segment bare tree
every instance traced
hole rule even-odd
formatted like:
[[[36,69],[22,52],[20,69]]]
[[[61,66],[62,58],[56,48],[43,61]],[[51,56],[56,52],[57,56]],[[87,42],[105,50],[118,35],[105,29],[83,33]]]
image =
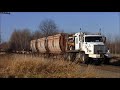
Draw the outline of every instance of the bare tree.
[[[31,37],[31,39],[37,39],[42,37],[42,35],[40,31],[38,30],[34,32],[33,33]]]
[[[0,44],[0,47],[1,51],[8,51],[9,47],[9,46],[8,42],[4,42]]]
[[[24,29],[20,32],[22,32],[21,35],[22,33],[21,37],[22,36],[21,40],[22,39],[21,41],[22,43],[21,47],[22,45],[22,49],[28,51],[30,47],[28,46],[30,46],[30,42],[31,34],[29,30],[30,29]]]
[[[117,35],[113,37],[110,33],[107,37],[107,42],[106,43],[109,48],[111,53],[114,54],[120,54],[120,47],[119,49],[120,45],[120,36],[118,35]]]
[[[114,39],[115,39],[114,42],[114,46],[115,54],[119,54],[120,52],[119,44],[120,42],[120,36],[116,35]]]
[[[56,24],[53,20],[49,19],[45,19],[47,20],[44,20],[40,23],[39,28],[41,32],[43,35],[43,36],[47,36],[46,37],[50,35],[53,35],[59,32],[58,29],[57,25]]]
[[[15,29],[10,38],[9,44],[10,42],[10,48],[15,51],[18,49],[19,37],[19,32]]]
[[[14,30],[14,31],[11,36],[9,43],[10,45],[10,49],[14,51],[18,51],[16,50],[20,51],[25,50],[29,50],[30,46],[29,48],[30,44],[31,34],[29,30],[30,29],[24,29],[22,30]]]

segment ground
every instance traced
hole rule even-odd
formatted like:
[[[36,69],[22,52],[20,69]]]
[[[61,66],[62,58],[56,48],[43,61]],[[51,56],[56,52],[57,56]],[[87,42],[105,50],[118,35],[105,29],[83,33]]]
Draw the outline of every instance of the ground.
[[[36,57],[29,55],[11,54],[6,54],[2,53],[4,54],[0,54],[0,77],[3,78],[37,78],[120,78],[120,65],[119,61],[120,61],[118,57],[114,57],[111,61],[110,65],[103,65],[97,66],[93,65],[77,64],[73,62],[67,61],[60,59],[54,59],[54,60],[51,58]]]

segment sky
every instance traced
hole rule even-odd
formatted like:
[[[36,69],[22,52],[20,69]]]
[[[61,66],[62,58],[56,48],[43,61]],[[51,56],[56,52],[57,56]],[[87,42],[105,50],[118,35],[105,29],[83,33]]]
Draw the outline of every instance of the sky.
[[[116,35],[120,35],[120,13],[118,12],[10,12],[10,15],[6,14],[1,14],[1,29],[2,35],[1,33],[2,39],[2,41],[8,41],[12,33],[15,29],[30,29],[31,32],[37,31],[40,23],[40,22],[46,19],[50,19],[54,20],[57,25],[58,26],[60,30],[65,30],[63,31],[67,33],[70,32],[80,32],[80,27],[81,29],[81,31],[95,32],[99,32],[100,27],[101,28],[101,32],[105,35],[106,35],[110,34],[115,36]]]

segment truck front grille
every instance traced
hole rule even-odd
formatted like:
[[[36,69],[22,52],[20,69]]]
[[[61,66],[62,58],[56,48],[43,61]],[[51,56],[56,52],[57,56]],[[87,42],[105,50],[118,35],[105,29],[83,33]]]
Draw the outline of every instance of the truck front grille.
[[[98,54],[105,53],[105,46],[103,45],[94,45],[94,54]]]

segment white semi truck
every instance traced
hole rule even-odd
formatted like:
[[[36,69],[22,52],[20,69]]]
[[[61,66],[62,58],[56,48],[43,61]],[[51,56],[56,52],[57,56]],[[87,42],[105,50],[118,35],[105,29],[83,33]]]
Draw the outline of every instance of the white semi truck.
[[[65,58],[69,60],[73,60],[74,62],[74,60],[78,62],[78,61],[83,63],[87,63],[94,62],[97,64],[102,63],[108,64],[111,57],[110,52],[109,54],[109,50],[105,44],[106,40],[106,37],[105,37],[99,33],[97,34],[92,34],[83,32],[79,32],[72,35],[73,36],[68,36],[67,46],[66,51]]]

